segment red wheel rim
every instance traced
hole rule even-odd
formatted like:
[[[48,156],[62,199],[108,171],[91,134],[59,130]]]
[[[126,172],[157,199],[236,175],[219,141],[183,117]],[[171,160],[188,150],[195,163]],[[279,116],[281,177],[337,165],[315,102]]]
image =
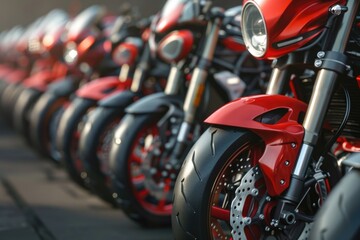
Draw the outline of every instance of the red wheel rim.
[[[153,180],[158,182],[157,183],[162,192],[163,197],[155,196],[147,186],[146,182],[148,177],[144,173],[142,169],[145,159],[146,154],[150,151],[153,150],[150,146],[146,146],[146,142],[150,140],[159,136],[159,131],[155,123],[150,126],[146,127],[139,131],[138,135],[136,137],[133,145],[131,149],[131,152],[128,163],[128,171],[130,175],[130,181],[132,186],[132,190],[135,197],[139,204],[147,211],[153,214],[165,216],[164,215],[170,216],[172,211],[172,186],[173,182],[170,178],[162,177],[160,171],[155,172],[152,177]],[[153,166],[156,168],[156,159]],[[163,152],[163,149],[160,150]]]
[[[212,239],[232,239],[230,220],[230,208],[232,199],[227,199],[231,194],[231,185],[235,185],[250,168],[256,165],[263,152],[263,144],[250,144],[250,143],[237,150],[229,159],[217,177],[214,183],[211,191],[210,202],[209,220],[208,221],[210,232]],[[260,235],[251,233],[260,231],[252,227],[246,230],[248,239],[259,239]],[[249,209],[250,213],[255,211],[258,206],[254,205],[252,209]]]

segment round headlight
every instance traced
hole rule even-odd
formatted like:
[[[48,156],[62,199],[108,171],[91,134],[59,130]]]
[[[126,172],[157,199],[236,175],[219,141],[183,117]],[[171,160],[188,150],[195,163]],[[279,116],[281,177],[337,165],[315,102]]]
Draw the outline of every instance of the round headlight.
[[[77,62],[78,58],[78,53],[76,44],[73,42],[69,42],[66,46],[65,48],[64,57],[65,62],[70,65],[74,65]]]
[[[252,55],[256,57],[263,57],[267,49],[267,33],[264,19],[261,13],[255,4],[250,2],[246,4],[243,10],[242,15],[241,22],[242,32],[245,44]]]

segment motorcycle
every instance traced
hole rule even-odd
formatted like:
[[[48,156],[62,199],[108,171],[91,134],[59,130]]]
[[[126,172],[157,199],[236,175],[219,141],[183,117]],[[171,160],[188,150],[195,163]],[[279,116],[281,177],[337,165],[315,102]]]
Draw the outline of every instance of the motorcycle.
[[[243,7],[241,25],[244,41],[250,53],[258,58],[274,59],[273,69],[266,95],[241,98],[226,105],[218,110],[204,121],[210,126],[189,152],[176,182],[172,218],[173,232],[176,239],[308,239],[315,213],[321,208],[329,193],[341,177],[341,173],[338,163],[339,155],[333,152],[339,138],[355,140],[359,138],[359,121],[357,108],[351,108],[359,100],[358,73],[358,1],[285,1],[277,4],[275,9],[273,1],[245,0]]]
[[[125,109],[126,114],[115,131],[114,136],[110,149],[110,175],[115,199],[119,202],[120,206],[129,217],[142,225],[161,226],[170,224],[173,186],[184,155],[202,131],[201,121],[213,111],[225,103],[237,98],[244,94],[254,93],[260,89],[259,84],[265,80],[260,77],[257,82],[254,78],[261,72],[266,76],[266,64],[255,60],[245,50],[244,46],[239,38],[240,32],[233,24],[241,8],[233,8],[224,13],[222,9],[216,7],[212,7],[210,2],[188,1],[167,1],[158,19],[152,24],[154,33],[150,41],[153,46],[157,47],[156,52],[162,58],[173,64],[172,71],[169,76],[165,92],[151,95],[140,100]],[[253,82],[248,82],[248,77],[253,79]],[[183,73],[188,80],[184,81]],[[188,62],[184,66],[184,60]]]
[[[129,16],[122,16],[117,19],[108,40],[112,40],[112,49],[111,53],[113,60],[121,69],[118,76],[103,77],[92,81],[84,85],[75,92],[74,97],[65,110],[60,119],[58,128],[56,132],[56,146],[60,154],[60,160],[64,165],[69,175],[74,181],[82,186],[87,186],[84,183],[85,176],[84,169],[79,157],[79,142],[80,134],[91,112],[97,108],[99,101],[108,97],[119,94],[129,89],[132,83],[131,69],[134,65],[143,45],[140,37],[146,26],[134,26],[129,23],[132,21]]]
[[[71,22],[69,28],[66,33],[66,40],[63,58],[67,65],[68,74],[64,77],[47,86],[47,90],[38,98],[29,114],[30,130],[30,140],[37,151],[44,156],[49,157],[57,163],[59,163],[60,155],[55,145],[56,131],[58,127],[59,121],[74,92],[83,84],[99,77],[117,75],[118,67],[111,60],[108,55],[111,45],[107,40],[107,35],[115,20],[113,16],[107,14],[106,9],[98,5],[94,5],[80,12]]]
[[[3,49],[12,49],[9,51],[6,50],[6,54],[3,55],[3,62],[7,65],[6,72],[3,76],[3,83],[0,92],[0,108],[10,126],[13,123],[11,117],[14,103],[22,89],[21,84],[25,79],[31,75],[40,71],[47,66],[47,61],[40,58],[35,51],[30,51],[30,41],[42,35],[43,31],[47,24],[52,22],[52,18],[56,17],[57,13],[56,9],[45,16],[38,19],[27,27],[26,30],[21,30],[17,27],[12,29],[3,40]]]
[[[61,60],[64,47],[62,39],[65,29],[65,25],[68,23],[69,19],[65,12],[58,10],[51,11],[51,21],[47,21],[47,25],[46,28],[42,29],[43,34],[38,34],[29,41],[29,52],[33,55],[37,54],[37,61],[42,63],[42,67],[39,68],[39,64],[35,64],[29,77],[23,80],[18,86],[19,90],[12,108],[12,120],[15,130],[24,137],[27,142],[31,145],[29,133],[29,115],[34,105],[39,98],[47,89],[50,84],[63,78],[68,72],[66,65]]]
[[[132,42],[136,39],[125,34],[126,38],[132,41],[126,41],[115,48],[113,55],[115,61],[122,65],[122,69],[129,73],[125,74],[125,77],[131,74],[132,82],[129,89],[105,98],[98,102],[96,109],[89,113],[84,123],[79,139],[79,158],[81,161],[80,168],[77,173],[82,175],[86,186],[93,192],[105,200],[116,206],[112,193],[109,187],[108,174],[108,161],[109,147],[115,127],[120,121],[124,114],[124,109],[131,104],[144,96],[158,92],[163,91],[165,83],[166,77],[169,73],[169,66],[157,58],[151,56],[148,42],[150,18],[132,23],[128,27],[137,29],[137,31],[141,30],[138,34],[138,40],[143,42],[141,48],[137,47]],[[136,53],[141,56],[136,60],[128,55],[132,55]],[[123,78],[122,73],[119,77]]]

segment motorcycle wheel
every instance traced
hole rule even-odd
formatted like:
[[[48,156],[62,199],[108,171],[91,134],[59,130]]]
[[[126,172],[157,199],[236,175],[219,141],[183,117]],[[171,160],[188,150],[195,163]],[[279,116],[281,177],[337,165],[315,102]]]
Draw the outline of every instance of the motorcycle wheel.
[[[281,231],[276,228],[270,228],[271,215],[277,205],[276,199],[270,198],[267,194],[265,182],[260,169],[257,164],[265,148],[263,141],[250,131],[227,128],[210,127],[199,139],[187,156],[176,181],[174,192],[174,200],[172,218],[172,226],[175,239],[288,239],[305,239],[308,235],[311,224],[299,221],[286,229]],[[319,196],[313,187],[299,208],[300,212],[313,215],[318,207]]]
[[[160,130],[157,125],[164,114],[158,113],[135,115],[129,114],[125,116],[115,133],[110,155],[110,166],[112,185],[117,195],[119,204],[124,211],[131,219],[144,226],[166,226],[170,225],[172,206],[172,199],[173,185],[175,182],[177,171],[171,168],[166,167],[169,158],[165,150],[166,146],[157,141],[160,137]],[[171,129],[170,122],[167,128],[161,137],[166,139],[166,143],[170,143]]]
[[[116,205],[113,196],[113,192],[110,188],[109,169],[109,154],[114,132],[124,113],[122,109],[114,108],[106,108],[98,107],[90,114],[85,124],[84,129],[80,134],[79,149],[80,158],[83,164],[86,174],[85,182],[89,189],[101,198],[113,205]]]
[[[1,110],[2,108],[2,113],[6,120],[9,124],[11,126],[13,126],[13,120],[12,118],[14,113],[13,112],[15,105],[16,102],[19,96],[23,90],[24,88],[22,85],[18,84],[9,84],[4,91],[2,95],[2,100],[1,98],[2,105]]]
[[[86,120],[88,114],[96,105],[96,101],[88,99],[80,98],[75,98],[67,107],[60,119],[57,131],[56,132],[56,147],[60,154],[60,161],[64,166],[70,178],[80,186],[85,187],[84,182],[84,178],[83,174],[84,170],[82,163],[79,158],[79,140],[80,134]]]
[[[44,93],[39,99],[34,106],[30,114],[30,137],[33,145],[38,152],[45,157],[48,157],[58,164],[60,158],[60,154],[55,145],[55,140],[56,132],[60,118],[68,101],[68,98],[63,96],[58,96],[51,93]]]
[[[355,239],[360,239],[360,201],[359,203],[360,195],[360,171],[357,169],[349,172],[338,184],[333,190],[323,206],[317,214],[312,228],[310,238],[311,240],[324,239],[329,240],[342,239],[346,240]]]
[[[29,115],[33,108],[36,102],[39,98],[42,93],[41,91],[34,89],[28,88],[30,89],[24,89],[19,96],[18,99],[15,104],[13,116],[14,122],[14,127],[17,132],[23,136],[28,144],[31,145],[31,143],[29,133],[29,123],[30,125]]]

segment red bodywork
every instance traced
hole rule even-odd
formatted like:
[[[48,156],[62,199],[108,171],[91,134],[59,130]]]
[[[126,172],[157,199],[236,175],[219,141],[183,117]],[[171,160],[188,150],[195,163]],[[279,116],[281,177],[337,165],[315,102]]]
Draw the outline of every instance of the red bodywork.
[[[159,33],[164,33],[174,26],[175,25],[176,25],[183,12],[184,5],[180,5],[172,11],[170,15],[169,12],[166,16],[162,16],[156,26],[156,32]]]
[[[174,31],[170,33],[159,43],[158,52],[159,56],[164,60],[170,62],[177,62],[183,59],[188,56],[189,52],[190,53],[193,46],[194,40],[193,34],[191,31],[187,30],[181,30],[177,31]],[[171,42],[178,41],[182,43],[182,47],[179,47],[179,52],[175,58],[170,59],[166,57],[164,49],[167,45],[173,43]]]
[[[11,84],[15,84],[19,83],[25,79],[28,75],[28,72],[24,70],[20,69],[14,69],[13,71],[9,72],[9,74],[4,77],[4,81]]]
[[[241,42],[239,42],[237,38],[233,37],[227,37],[223,39],[222,38],[221,42],[227,49],[238,52],[242,52],[246,50],[246,46]]]
[[[25,87],[30,88],[36,89],[43,92],[47,90],[49,84],[53,83],[57,81],[63,80],[67,73],[67,66],[62,63],[58,62],[56,62],[50,65],[52,68],[48,69],[44,69],[33,74],[24,80],[24,82],[22,83]]]
[[[295,165],[304,134],[303,126],[299,122],[300,115],[305,112],[307,108],[306,104],[296,99],[280,95],[259,95],[239,99],[224,106],[218,110],[205,120],[205,122],[211,124],[228,126],[247,129],[258,135],[265,142],[265,151],[259,161],[259,165],[265,178],[268,192],[270,196],[275,196],[279,195],[288,188],[292,171]],[[262,123],[256,120],[259,116],[277,109],[286,109],[287,111],[275,124],[268,124]]]
[[[123,43],[122,43],[113,50],[112,57],[113,61],[120,66],[125,64],[129,65],[133,65],[135,62],[138,55],[140,51],[139,47],[137,45],[130,42],[125,42]]]
[[[121,82],[118,77],[110,76],[112,77],[106,77],[91,81],[83,86],[78,90],[76,91],[76,95],[79,97],[96,100],[100,100],[115,93],[123,91],[129,88],[131,84],[131,80],[129,79],[124,82]]]
[[[268,38],[268,44],[266,54],[261,58],[276,58],[300,48],[321,33],[328,18],[329,14],[329,8],[334,5],[339,4],[344,4],[347,2],[343,0],[300,0],[302,1],[294,0],[273,1],[255,0],[244,0],[244,10],[247,3],[254,3],[258,8],[260,10],[265,21]]]

